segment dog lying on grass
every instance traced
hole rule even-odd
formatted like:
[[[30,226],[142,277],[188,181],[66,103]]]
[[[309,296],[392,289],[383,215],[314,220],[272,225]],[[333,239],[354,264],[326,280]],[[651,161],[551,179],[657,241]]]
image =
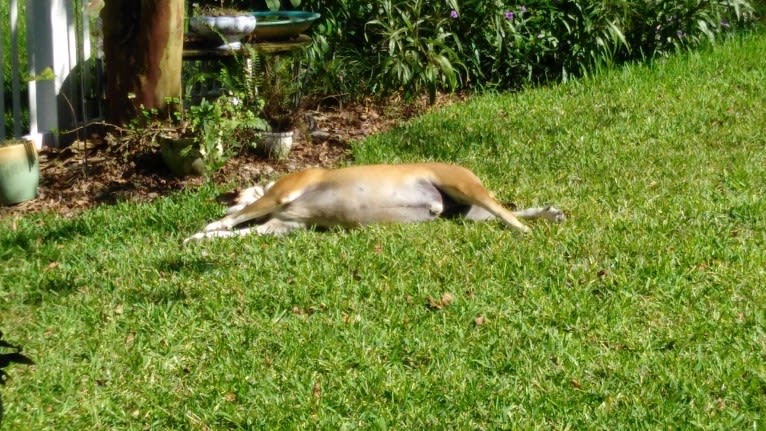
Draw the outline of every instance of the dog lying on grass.
[[[484,187],[474,173],[464,167],[441,163],[419,163],[392,165],[365,165],[334,169],[313,168],[289,174],[263,187],[257,186],[241,191],[236,203],[222,219],[209,224],[201,231],[188,238],[183,242],[213,238],[249,235],[281,235],[297,229],[338,226],[353,227],[373,223],[400,222],[419,222],[459,216],[476,221],[498,218],[513,228],[525,233],[530,229],[518,219],[544,219],[555,222],[562,222],[566,217],[561,210],[550,206],[511,211],[500,205]]]

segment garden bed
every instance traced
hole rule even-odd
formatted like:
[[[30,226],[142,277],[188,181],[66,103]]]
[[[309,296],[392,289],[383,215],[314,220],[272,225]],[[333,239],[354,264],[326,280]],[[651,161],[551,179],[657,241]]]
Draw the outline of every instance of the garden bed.
[[[0,216],[45,211],[68,215],[76,214],[95,205],[116,203],[122,201],[149,201],[172,192],[201,186],[206,180],[200,177],[176,178],[163,164],[157,151],[147,150],[125,155],[101,138],[95,136],[85,141],[80,141],[64,149],[47,148],[41,151],[41,182],[36,199],[11,207],[0,207]],[[244,151],[229,160],[222,169],[210,178],[214,183],[233,188],[244,186],[285,173],[313,166],[333,167],[348,161],[351,142],[377,132],[390,129],[400,122],[424,112],[428,107],[424,100],[410,104],[402,109],[400,101],[390,101],[385,104],[365,103],[306,111],[302,117],[309,116],[316,121],[314,138],[308,139],[306,133],[298,133],[296,144],[287,160],[277,161],[268,159],[251,151]],[[437,105],[449,103],[454,97],[441,96]]]

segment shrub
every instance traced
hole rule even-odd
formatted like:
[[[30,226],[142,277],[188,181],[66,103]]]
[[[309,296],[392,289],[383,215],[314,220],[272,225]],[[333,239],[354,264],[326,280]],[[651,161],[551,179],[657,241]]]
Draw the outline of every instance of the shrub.
[[[367,39],[375,49],[377,56],[379,89],[385,92],[403,90],[405,96],[410,97],[427,91],[431,100],[434,101],[437,90],[453,90],[457,88],[459,79],[459,70],[463,65],[460,58],[461,46],[458,37],[449,30],[448,18],[457,19],[456,0],[447,0],[446,5],[432,4],[428,6],[423,0],[384,0],[379,11],[379,18],[368,21],[365,33]]]
[[[573,0],[512,2],[501,0],[447,0],[428,2],[420,0],[351,1],[306,0],[301,7],[322,12],[323,20],[315,29],[315,43],[309,53],[309,69],[314,82],[325,93],[350,95],[383,94],[400,89],[409,97],[426,91],[433,96],[436,91],[478,87],[514,88],[529,83],[562,79],[586,73],[598,65],[661,56],[682,48],[692,48],[716,39],[721,34],[752,22],[754,17],[753,6],[747,0],[595,0],[577,1]]]
[[[322,13],[321,21],[314,26],[314,41],[307,53],[308,63],[308,71],[307,82],[311,83],[315,92],[325,97],[356,98],[373,93],[370,87],[374,82],[376,62],[370,55],[368,43],[365,38],[365,25],[375,14],[373,1],[346,0],[328,1],[322,0],[304,1],[304,8]]]

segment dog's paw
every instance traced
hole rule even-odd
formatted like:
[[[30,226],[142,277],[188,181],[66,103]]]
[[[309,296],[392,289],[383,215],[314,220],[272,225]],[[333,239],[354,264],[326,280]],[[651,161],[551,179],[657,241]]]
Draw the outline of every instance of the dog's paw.
[[[183,245],[186,245],[193,242],[198,242],[203,240],[207,238],[206,233],[204,232],[199,232],[195,234],[188,237],[183,240]]]
[[[187,238],[183,242],[183,244],[187,244],[191,242],[200,242],[204,240],[208,240],[218,238],[227,238],[241,236],[245,236],[251,233],[253,229],[247,228],[231,230],[224,230],[202,231],[195,234]]]
[[[540,215],[545,219],[556,223],[560,223],[566,220],[566,216],[564,212],[556,207],[550,206],[546,206],[543,211],[544,212]]]

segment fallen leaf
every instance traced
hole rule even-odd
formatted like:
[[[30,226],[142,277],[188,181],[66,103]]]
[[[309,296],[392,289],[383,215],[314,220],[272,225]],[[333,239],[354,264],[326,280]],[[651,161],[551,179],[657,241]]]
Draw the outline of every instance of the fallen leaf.
[[[445,292],[439,300],[437,300],[430,296],[427,299],[427,306],[432,309],[439,310],[443,309],[444,307],[448,306],[454,302],[454,297],[450,292]]]
[[[131,347],[134,343],[136,335],[135,332],[131,331],[126,337],[125,342],[126,347]]]
[[[485,324],[486,322],[486,318],[482,315],[478,315],[474,320],[475,325],[477,326],[481,326]]]
[[[441,300],[441,304],[442,302],[443,306],[447,306],[451,305],[454,301],[454,297],[451,293],[447,292],[442,295]]]
[[[358,314],[353,315],[345,314],[343,316],[343,322],[347,324],[349,324],[356,323],[361,321],[361,316]]]
[[[233,402],[236,401],[237,398],[235,394],[230,392],[224,395],[224,399],[229,402]]]
[[[435,300],[433,297],[429,296],[427,299],[427,306],[432,309],[439,310],[443,308],[443,304],[439,301]]]

